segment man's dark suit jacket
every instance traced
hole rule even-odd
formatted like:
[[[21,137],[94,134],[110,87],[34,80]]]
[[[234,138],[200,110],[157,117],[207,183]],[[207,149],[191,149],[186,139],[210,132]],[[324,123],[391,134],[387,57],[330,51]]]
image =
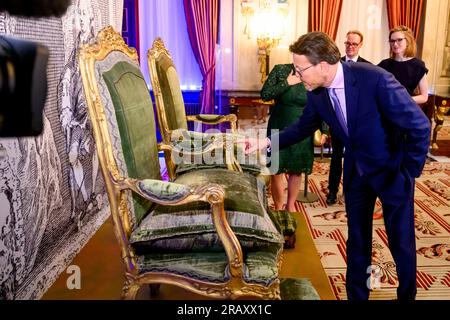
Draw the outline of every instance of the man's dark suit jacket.
[[[284,130],[278,135],[280,148],[290,145],[312,135],[315,130],[319,128],[322,120],[328,124],[333,132],[344,143],[346,150],[344,160],[344,193],[352,174],[356,174],[356,164],[360,174],[366,175],[373,188],[387,199],[396,202],[401,201],[405,185],[412,182],[412,178],[420,175],[423,168],[428,150],[430,138],[430,122],[400,83],[395,79],[393,75],[379,67],[366,63],[342,63],[344,75],[348,130],[349,136],[345,134],[338,121],[328,95],[327,89],[322,87],[308,93],[308,102],[303,114],[299,120]],[[272,137],[272,143],[276,141],[276,137]]]

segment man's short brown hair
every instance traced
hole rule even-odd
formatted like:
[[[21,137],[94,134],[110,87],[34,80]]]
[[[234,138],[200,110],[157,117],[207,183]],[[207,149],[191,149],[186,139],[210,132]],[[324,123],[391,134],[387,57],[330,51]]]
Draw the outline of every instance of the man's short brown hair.
[[[360,37],[360,41],[361,43],[363,42],[363,38],[364,38],[362,33],[358,30],[351,30],[347,32],[346,36],[350,35],[351,34],[355,34],[359,36]]]
[[[338,48],[333,40],[326,34],[322,32],[310,32],[299,37],[295,42],[290,45],[289,49],[292,53],[306,56],[311,63],[315,65],[319,64],[320,62],[324,61],[330,64],[336,64],[340,59],[340,53]]]

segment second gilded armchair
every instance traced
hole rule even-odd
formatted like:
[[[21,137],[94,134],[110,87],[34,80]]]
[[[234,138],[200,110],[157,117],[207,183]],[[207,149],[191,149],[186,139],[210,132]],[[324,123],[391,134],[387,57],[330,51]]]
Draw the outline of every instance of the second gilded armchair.
[[[199,148],[213,141],[225,142],[223,146],[216,144],[216,152],[221,152],[224,156],[224,163],[208,163],[204,161],[199,161],[194,164],[185,162],[176,163],[173,152],[165,151],[165,156],[169,174],[172,179],[178,174],[195,169],[203,168],[226,167],[235,171],[245,171],[257,175],[263,172],[258,154],[245,157],[241,148],[237,146],[235,142],[238,136],[236,132],[236,116],[232,114],[228,115],[207,115],[203,114],[186,116],[185,107],[177,71],[170,54],[164,45],[162,39],[158,38],[153,42],[152,48],[148,50],[148,64],[151,82],[155,98],[156,107],[162,140],[167,145],[180,145],[186,149],[186,145]],[[231,133],[205,133],[188,131],[187,121],[195,121],[212,125],[230,121]]]

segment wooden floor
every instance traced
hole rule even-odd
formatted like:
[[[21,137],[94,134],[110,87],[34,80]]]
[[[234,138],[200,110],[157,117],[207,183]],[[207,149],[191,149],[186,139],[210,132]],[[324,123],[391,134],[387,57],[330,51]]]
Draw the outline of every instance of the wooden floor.
[[[123,272],[118,245],[113,232],[112,220],[108,219],[105,223],[76,257],[71,264],[79,267],[81,272],[81,289],[69,290],[66,283],[71,274],[63,272],[59,278],[41,299],[50,300],[113,300],[120,299],[123,280]],[[334,300],[335,298],[325,273],[323,269],[317,252],[302,213],[297,213],[297,219],[298,223],[296,249],[285,249],[283,256],[283,264],[280,276],[284,278],[308,278],[316,289],[322,300]],[[183,300],[198,299],[205,299],[202,297],[172,286],[163,285],[157,299]],[[138,299],[149,299],[148,288],[142,288],[138,295]]]

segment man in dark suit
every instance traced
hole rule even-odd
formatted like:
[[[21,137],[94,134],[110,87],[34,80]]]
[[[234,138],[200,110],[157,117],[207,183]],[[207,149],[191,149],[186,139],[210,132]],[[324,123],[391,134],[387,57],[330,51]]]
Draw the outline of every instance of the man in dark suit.
[[[341,63],[338,49],[335,44],[324,32],[312,32],[302,36],[290,46],[296,70],[308,91],[308,101],[303,114],[296,122],[278,134],[272,135],[270,139],[245,138],[240,141],[245,143],[246,154],[262,148],[277,148],[277,140],[280,148],[291,145],[311,135],[320,127],[322,120],[328,124],[338,138],[343,141],[346,150],[344,161],[344,189],[348,226],[346,287],[348,299],[368,299],[370,290],[370,282],[372,243],[372,218],[376,197],[381,200],[390,250],[395,261],[399,285],[397,291],[397,299],[414,299],[416,294],[416,257],[414,223],[414,188],[415,178],[421,174],[428,150],[430,138],[430,124],[424,113],[419,109],[406,90],[391,74],[380,68],[366,63]]]
[[[331,158],[328,185],[329,192],[326,199],[326,203],[330,205],[337,203],[337,195],[342,173],[342,161],[344,149],[344,144],[340,139],[331,132],[332,154]],[[346,34],[345,49],[346,55],[340,58],[342,62],[361,62],[370,63],[369,61],[359,56],[359,51],[363,44],[363,34],[357,30],[351,30]]]
[[[347,62],[351,61],[356,62],[363,62],[370,63],[370,62],[359,56],[359,51],[361,48],[363,44],[363,34],[358,30],[351,30],[347,32],[346,37],[346,41],[344,42],[346,55],[341,58],[342,61]]]

